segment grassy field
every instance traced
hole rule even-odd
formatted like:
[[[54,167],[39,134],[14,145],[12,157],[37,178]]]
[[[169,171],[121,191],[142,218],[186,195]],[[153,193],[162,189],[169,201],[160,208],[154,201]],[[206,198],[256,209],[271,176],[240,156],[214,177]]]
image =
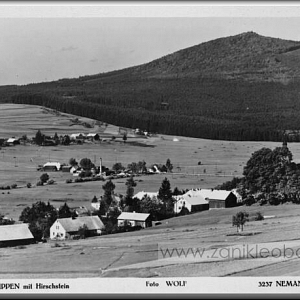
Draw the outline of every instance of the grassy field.
[[[58,161],[66,164],[72,156],[78,160],[87,156],[98,165],[101,157],[105,166],[110,167],[117,162],[121,162],[125,167],[129,163],[145,160],[148,166],[154,163],[165,163],[169,157],[174,167],[173,174],[154,175],[138,177],[135,192],[143,190],[153,192],[158,190],[164,177],[168,177],[172,188],[177,187],[181,189],[192,188],[211,188],[236,176],[241,176],[245,164],[253,152],[263,147],[273,148],[281,144],[270,142],[247,142],[219,141],[162,135],[146,138],[135,137],[130,134],[126,144],[122,140],[122,135],[118,135],[118,127],[111,125],[105,127],[96,125],[94,120],[79,117],[80,121],[87,122],[96,126],[89,128],[79,125],[75,125],[72,121],[76,116],[55,112],[51,110],[36,106],[8,104],[0,104],[0,137],[6,138],[14,136],[19,137],[25,134],[29,137],[34,136],[38,128],[45,134],[70,134],[80,132],[88,133],[93,132],[99,133],[101,138],[105,138],[107,142],[89,143],[78,145],[47,147],[42,147],[28,144],[9,147],[3,147],[0,151],[1,185],[11,185],[16,183],[19,188],[8,191],[0,191],[0,198],[1,212],[9,216],[17,219],[24,207],[40,200],[45,201],[50,201],[53,205],[58,206],[65,201],[71,206],[89,206],[91,200],[94,195],[99,196],[103,193],[102,182],[94,182],[65,184],[66,179],[72,178],[72,174],[59,172],[49,172],[50,178],[54,179],[56,183],[52,186],[34,187],[30,189],[24,187],[29,182],[35,184],[42,173],[36,170],[38,165],[42,165],[48,161]],[[125,193],[125,179],[114,180],[117,193]],[[296,160],[300,158],[300,150],[296,144],[288,144]],[[111,141],[111,136],[116,136],[115,141]]]
[[[246,245],[262,247],[269,249],[288,247],[296,250],[300,246],[298,225],[300,213],[300,206],[287,204],[278,206],[263,206],[239,207],[222,210],[212,210],[167,220],[158,226],[136,232],[97,237],[79,241],[51,242],[44,244],[2,249],[0,257],[0,278],[67,277],[113,277],[228,276],[246,276],[299,275],[299,258],[258,257],[254,258],[233,256],[225,258],[221,257],[222,249],[231,250],[236,247],[240,249]],[[0,212],[17,220],[23,208],[39,200],[48,201],[57,207],[67,202],[69,206],[85,206],[89,209],[92,197],[102,195],[103,181],[65,184],[66,179],[72,178],[72,174],[60,172],[49,172],[50,178],[55,179],[55,184],[30,188],[24,186],[29,182],[35,184],[42,173],[36,170],[37,166],[50,160],[65,163],[72,157],[78,160],[87,157],[98,164],[100,156],[105,166],[110,167],[117,161],[125,165],[134,161],[145,160],[148,166],[154,163],[165,163],[169,157],[174,166],[174,174],[162,174],[136,177],[137,183],[136,191],[157,191],[164,177],[168,177],[173,188],[210,188],[230,179],[234,176],[241,176],[245,164],[253,152],[263,147],[273,148],[281,144],[268,142],[237,142],[208,140],[179,137],[160,135],[148,138],[129,137],[127,143],[123,143],[116,126],[96,126],[91,129],[70,124],[76,116],[55,113],[40,107],[21,105],[1,104],[0,109],[0,119],[1,137],[21,136],[25,134],[32,137],[39,128],[43,133],[58,134],[82,132],[99,132],[101,137],[108,138],[107,142],[51,147],[40,147],[28,144],[2,148],[0,152],[1,185],[19,184],[17,189],[0,191]],[[243,208],[252,214],[259,211],[266,216],[274,216],[261,221],[253,221],[248,223],[242,236],[235,235],[236,229],[231,226],[232,215]],[[195,257],[190,253],[185,257],[163,257],[161,249],[173,249],[174,247],[188,249],[202,248],[206,251],[204,257]],[[116,192],[125,193],[125,179],[115,179]],[[299,162],[300,150],[297,144],[288,144],[295,160]],[[220,255],[212,259],[212,253],[217,250]],[[115,141],[109,141],[112,135],[117,137]],[[92,124],[93,120],[83,119]]]
[[[79,240],[56,242],[52,241],[44,244],[32,245],[10,248],[2,248],[0,257],[1,263],[0,278],[48,278],[93,277],[176,277],[219,276],[271,276],[300,275],[299,266],[299,258],[291,255],[291,251],[296,252],[300,246],[298,225],[300,213],[300,206],[294,205],[282,205],[277,207],[267,206],[262,207],[256,206],[242,208],[252,215],[259,210],[263,215],[274,217],[260,221],[251,221],[246,224],[242,235],[236,235],[236,230],[231,224],[231,216],[241,209],[237,207],[223,210],[213,210],[202,212],[187,216],[170,219],[155,227],[145,229],[140,231],[89,238],[85,240]],[[188,249],[198,250],[202,255],[198,254],[194,256],[191,252],[186,255],[165,255],[166,249],[184,249],[187,254]],[[289,249],[284,258],[283,248]],[[248,253],[244,250],[248,248],[252,250]],[[282,251],[280,256],[278,250]]]

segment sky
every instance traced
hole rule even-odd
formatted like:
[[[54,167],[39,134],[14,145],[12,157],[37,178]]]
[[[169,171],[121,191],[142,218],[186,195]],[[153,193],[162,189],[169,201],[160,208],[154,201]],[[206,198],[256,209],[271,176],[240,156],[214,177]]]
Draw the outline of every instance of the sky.
[[[233,6],[226,9],[209,5],[204,7],[198,6],[194,2],[189,5],[172,7],[155,5],[138,7],[111,6],[92,3],[87,7],[73,6],[69,4],[58,7],[39,6],[34,4],[14,7],[4,6],[0,8],[0,85],[18,84],[18,85],[76,77],[95,74],[124,68],[145,63],[176,51],[214,39],[233,35],[248,31],[253,31],[259,34],[273,37],[300,41],[300,6],[290,7],[261,7],[245,6],[241,7]]]

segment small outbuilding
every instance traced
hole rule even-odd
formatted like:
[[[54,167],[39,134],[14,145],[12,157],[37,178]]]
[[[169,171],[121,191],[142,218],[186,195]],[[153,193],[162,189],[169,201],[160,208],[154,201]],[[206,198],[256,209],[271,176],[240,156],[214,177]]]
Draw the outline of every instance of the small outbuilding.
[[[150,227],[152,226],[152,222],[150,216],[150,214],[144,213],[126,212],[122,212],[120,216],[118,218],[118,226],[121,227],[128,225],[133,227],[137,226],[141,226],[143,228]]]
[[[28,227],[28,224],[22,223],[24,224],[5,225],[1,225],[0,228],[0,247],[5,247],[22,245],[26,245],[34,242],[34,238],[31,232]]]
[[[53,224],[50,229],[50,238],[60,240],[68,239],[79,235],[79,228],[86,227],[87,231],[87,235],[90,236],[101,235],[101,234],[105,227],[104,225],[98,216],[85,216],[83,217],[69,218],[65,218],[57,219]]]

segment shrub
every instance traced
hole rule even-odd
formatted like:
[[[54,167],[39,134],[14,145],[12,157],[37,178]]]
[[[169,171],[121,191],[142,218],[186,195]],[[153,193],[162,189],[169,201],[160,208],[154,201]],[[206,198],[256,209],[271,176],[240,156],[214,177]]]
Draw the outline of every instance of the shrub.
[[[27,183],[27,188],[31,188],[32,184],[31,186],[31,183]]]
[[[12,184],[11,187],[12,189],[16,189],[17,188],[17,184],[15,183],[16,184]]]
[[[43,186],[43,182],[42,181],[38,181],[36,185],[39,186]]]
[[[259,221],[264,220],[264,217],[261,212],[257,212],[255,215],[255,221]]]
[[[49,179],[49,175],[46,173],[45,173],[40,176],[40,180],[42,183],[46,183]]]
[[[77,182],[75,183],[79,182],[83,182],[83,179],[79,177],[80,178],[76,178],[74,182]]]
[[[47,184],[51,185],[54,184],[55,181],[52,179],[48,181]]]
[[[73,182],[72,179],[68,179],[67,178],[66,183],[72,183]]]

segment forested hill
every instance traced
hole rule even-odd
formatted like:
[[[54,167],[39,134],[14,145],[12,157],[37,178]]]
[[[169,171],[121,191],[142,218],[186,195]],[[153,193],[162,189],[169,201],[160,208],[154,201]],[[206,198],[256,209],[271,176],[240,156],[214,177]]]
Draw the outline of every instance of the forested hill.
[[[289,140],[299,141],[300,117],[300,42],[264,37],[252,32],[248,32],[234,36],[218,39],[187,48],[145,64],[121,70],[95,75],[24,86],[0,86],[0,99],[4,102],[10,102],[42,105],[66,112],[93,118],[124,127],[140,128],[152,132],[215,139],[238,140],[268,140],[281,141],[283,133],[289,133]]]

